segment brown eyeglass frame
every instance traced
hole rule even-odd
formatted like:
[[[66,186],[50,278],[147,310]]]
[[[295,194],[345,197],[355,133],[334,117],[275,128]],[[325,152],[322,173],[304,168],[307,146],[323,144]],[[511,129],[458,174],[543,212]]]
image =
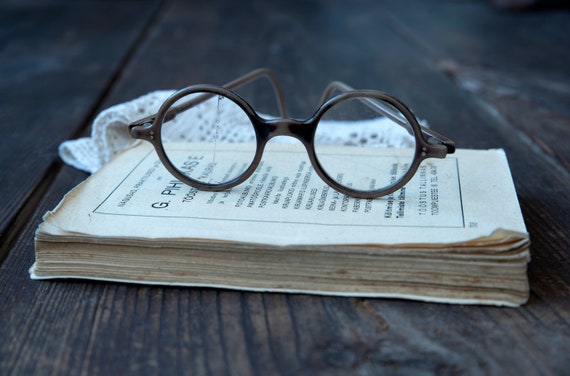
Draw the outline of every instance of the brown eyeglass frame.
[[[265,146],[270,139],[277,136],[290,136],[299,140],[305,147],[314,170],[322,180],[334,189],[344,194],[357,198],[377,198],[391,193],[401,188],[413,177],[422,161],[428,158],[444,158],[455,151],[455,142],[421,125],[408,107],[396,98],[384,92],[373,90],[355,90],[341,82],[335,81],[328,85],[322,96],[320,105],[314,114],[306,120],[288,119],[282,90],[273,72],[265,68],[260,68],[222,86],[203,84],[190,86],[175,92],[163,103],[157,113],[133,122],[128,126],[131,137],[148,141],[153,145],[161,161],[168,171],[183,183],[203,191],[222,191],[243,183],[252,175],[260,163]],[[399,180],[388,186],[377,190],[367,191],[355,190],[340,184],[330,177],[321,166],[316,155],[313,142],[319,121],[326,111],[340,102],[352,98],[358,98],[369,106],[405,127],[415,138],[415,152],[413,160],[408,170]],[[162,124],[173,119],[178,114],[216,95],[221,95],[231,100],[245,112],[253,125],[256,138],[256,151],[250,166],[239,176],[230,181],[218,184],[204,183],[190,178],[182,173],[172,164],[165,151],[161,139]],[[259,116],[248,102],[232,91],[261,77],[269,78],[275,93],[281,117],[276,119],[265,119]],[[198,92],[205,94],[173,107],[180,98]],[[383,106],[381,101],[387,102],[401,113],[407,122],[402,121],[389,107]],[[331,97],[332,90],[339,90],[341,94]]]

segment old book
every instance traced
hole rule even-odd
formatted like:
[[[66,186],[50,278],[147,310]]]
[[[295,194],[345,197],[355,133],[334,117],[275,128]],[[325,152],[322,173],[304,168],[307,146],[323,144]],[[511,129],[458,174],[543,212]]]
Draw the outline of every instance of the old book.
[[[505,155],[502,150],[460,150],[446,158],[424,161],[414,178],[399,192],[377,199],[356,199],[338,193],[327,186],[314,174],[304,151],[293,145],[273,144],[255,173],[246,183],[223,192],[198,191],[175,180],[164,168],[149,145],[140,143],[118,154],[111,162],[67,194],[57,207],[45,215],[36,235],[36,261],[30,271],[32,279],[77,278],[138,283],[351,296],[404,298],[440,302],[518,306],[528,299],[527,264],[530,258],[528,237]]]

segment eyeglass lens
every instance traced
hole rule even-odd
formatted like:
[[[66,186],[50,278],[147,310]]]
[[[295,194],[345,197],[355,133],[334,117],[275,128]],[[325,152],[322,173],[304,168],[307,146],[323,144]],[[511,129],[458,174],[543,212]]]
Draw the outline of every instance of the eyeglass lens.
[[[164,122],[161,131],[161,140],[166,154],[171,163],[184,175],[196,181],[206,184],[221,184],[232,180],[240,176],[251,164],[254,158],[256,150],[254,129],[247,114],[232,100],[224,96],[216,94],[194,93],[181,98],[172,105],[171,109],[181,108],[186,103],[204,95],[210,98],[183,111],[179,112],[173,120]],[[223,144],[234,143],[231,151],[223,149]],[[189,142],[193,142],[191,149],[184,145]]]
[[[350,98],[337,103],[325,112],[318,125],[315,136],[314,143],[315,153],[322,168],[333,180],[345,187],[360,191],[371,191],[385,188],[400,180],[410,167],[413,161],[415,153],[415,139],[408,121],[401,112],[389,103],[382,100],[364,96]],[[338,146],[345,146],[341,153]]]

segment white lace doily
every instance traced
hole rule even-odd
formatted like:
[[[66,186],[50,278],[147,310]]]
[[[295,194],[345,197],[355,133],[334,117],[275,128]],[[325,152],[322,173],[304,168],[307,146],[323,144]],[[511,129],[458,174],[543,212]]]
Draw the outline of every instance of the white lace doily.
[[[65,163],[83,171],[94,173],[106,163],[118,152],[134,141],[128,133],[128,124],[141,118],[156,113],[161,105],[174,91],[156,91],[130,101],[113,106],[101,112],[94,120],[90,137],[64,141],[59,148],[59,155]],[[334,130],[326,133],[318,133],[317,142],[336,145],[347,145],[362,144],[393,147],[410,147],[414,145],[414,138],[408,134],[403,127],[383,127],[377,123],[390,120],[384,119],[360,122],[359,126],[355,127],[353,122],[335,122]],[[193,127],[185,127],[182,122],[187,122],[187,117],[177,117],[169,122],[168,140],[202,141],[209,139],[211,127],[204,123],[201,114],[214,110],[212,100],[198,104],[199,110],[192,112],[196,118],[192,121]],[[254,141],[252,131],[244,132],[238,126],[226,141],[235,142],[243,142]],[[236,113],[225,111],[218,120],[231,124],[235,122]],[[280,142],[288,142],[288,138],[280,137]],[[388,129],[380,134],[378,129]]]

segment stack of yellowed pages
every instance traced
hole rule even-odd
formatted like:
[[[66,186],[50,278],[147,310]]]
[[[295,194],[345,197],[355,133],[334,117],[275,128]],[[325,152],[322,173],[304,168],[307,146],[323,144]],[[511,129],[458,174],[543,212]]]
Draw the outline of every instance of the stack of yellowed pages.
[[[55,209],[45,215],[36,235],[36,261],[30,272],[33,279],[76,278],[151,284],[212,287],[245,290],[354,296],[403,298],[440,302],[518,306],[528,299],[527,264],[529,260],[529,241],[505,155],[502,150],[460,150],[446,158],[424,161],[413,179],[399,192],[377,199],[357,199],[340,194],[323,183],[313,171],[304,151],[295,146],[275,144],[264,153],[264,159],[254,175],[244,184],[222,192],[198,191],[178,181],[167,172],[150,146],[139,143],[117,155],[113,160],[69,193]]]

